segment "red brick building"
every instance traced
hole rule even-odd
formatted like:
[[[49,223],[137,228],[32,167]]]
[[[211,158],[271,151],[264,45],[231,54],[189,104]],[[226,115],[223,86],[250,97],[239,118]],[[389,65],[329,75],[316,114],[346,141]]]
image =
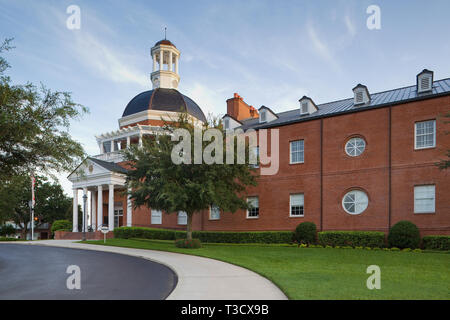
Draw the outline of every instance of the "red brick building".
[[[432,71],[425,70],[418,75],[415,85],[372,94],[367,87],[358,84],[353,90],[352,98],[316,105],[310,97],[301,97],[298,109],[280,113],[264,106],[257,110],[246,102],[237,94],[227,101],[227,114],[223,117],[225,129],[231,131],[238,129],[268,130],[269,136],[278,129],[279,166],[276,175],[260,175],[258,186],[248,190],[249,201],[253,203],[255,209],[233,213],[222,212],[214,206],[210,211],[194,215],[193,230],[247,231],[252,230],[292,230],[302,221],[313,221],[320,230],[369,230],[388,231],[392,225],[401,220],[410,220],[418,226],[422,234],[450,234],[450,173],[439,169],[436,165],[450,147],[449,125],[444,122],[443,115],[450,110],[450,79],[434,81]],[[95,227],[107,223],[111,230],[119,226],[140,226],[185,229],[186,219],[183,213],[167,214],[145,208],[134,209],[124,193],[126,170],[119,151],[132,143],[141,143],[143,135],[156,134],[160,129],[162,117],[172,118],[179,112],[186,112],[199,124],[205,121],[205,116],[196,103],[176,90],[178,83],[178,61],[180,53],[170,41],[162,40],[152,48],[153,68],[152,78],[153,90],[143,92],[130,101],[119,121],[120,130],[96,137],[102,154],[87,159],[69,177],[74,186],[74,207],[78,202],[78,188],[91,195],[91,216],[86,223]],[[77,222],[74,215],[74,231],[78,231]]]

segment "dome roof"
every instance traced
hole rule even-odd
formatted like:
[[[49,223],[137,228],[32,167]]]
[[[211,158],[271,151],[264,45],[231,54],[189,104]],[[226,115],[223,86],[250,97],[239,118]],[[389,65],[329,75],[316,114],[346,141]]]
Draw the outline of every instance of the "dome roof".
[[[175,89],[158,88],[140,93],[129,102],[124,111],[122,117],[128,116],[140,112],[147,110],[154,110],[174,112],[186,112],[196,118],[206,123],[206,118],[200,107],[191,99]]]
[[[161,44],[166,45],[170,45],[176,48],[176,46],[170,41],[166,39],[164,39],[159,41],[154,45],[155,47]]]

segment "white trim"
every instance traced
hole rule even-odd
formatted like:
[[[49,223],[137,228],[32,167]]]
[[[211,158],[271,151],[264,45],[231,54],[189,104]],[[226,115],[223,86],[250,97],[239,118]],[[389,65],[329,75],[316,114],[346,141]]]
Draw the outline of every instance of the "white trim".
[[[435,184],[431,184],[427,185],[426,184],[424,185],[415,185],[414,188],[414,214],[434,214],[436,211],[436,188]],[[416,200],[420,200],[421,199],[416,199],[416,193],[418,188],[422,188],[420,187],[433,187],[433,209],[431,210],[424,210],[420,211],[416,209]]]
[[[249,211],[247,208],[246,213],[246,219],[258,219],[260,214],[259,209],[260,209],[259,200],[259,196],[251,196],[247,197],[247,204],[250,197],[251,198],[256,198],[258,202],[258,215],[256,216],[249,216]]]
[[[299,139],[297,140],[289,141],[289,164],[300,164],[305,162],[305,146],[304,139]],[[292,161],[292,142],[303,141],[303,161],[299,161],[295,162]]]
[[[436,147],[436,120],[434,119],[429,119],[431,120],[416,121],[414,124],[414,150],[420,150],[434,148]],[[433,144],[432,146],[418,147],[417,146],[417,124],[420,123],[426,122],[430,122],[432,121],[433,123]]]
[[[180,225],[187,225],[187,213],[183,211],[179,211],[177,214],[177,224]],[[180,213],[182,213],[186,216],[183,216],[181,217],[186,219],[186,223],[180,223]]]
[[[211,220],[216,221],[221,219],[221,211],[219,207],[217,206],[216,206],[219,210],[219,217],[217,218],[212,218],[212,206],[210,206],[209,209],[209,220]]]
[[[150,211],[151,219],[151,224],[156,225],[161,225],[162,223],[162,217],[163,215],[161,210],[158,210],[150,209],[151,213]],[[156,213],[159,213],[159,215],[157,215],[155,214],[155,217],[159,217],[160,221],[159,223],[153,221],[154,213],[153,215],[154,211]]]
[[[292,194],[289,194],[289,217],[296,218],[301,218],[305,216],[305,204],[304,193],[296,193]],[[302,195],[303,197],[303,214],[301,215],[292,215],[292,196],[296,196],[294,195]]]

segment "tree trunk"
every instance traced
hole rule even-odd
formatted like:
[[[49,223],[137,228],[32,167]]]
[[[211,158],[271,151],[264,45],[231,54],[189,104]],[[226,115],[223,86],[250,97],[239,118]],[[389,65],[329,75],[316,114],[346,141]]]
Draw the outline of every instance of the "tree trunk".
[[[187,240],[192,240],[192,221],[193,213],[187,213]]]

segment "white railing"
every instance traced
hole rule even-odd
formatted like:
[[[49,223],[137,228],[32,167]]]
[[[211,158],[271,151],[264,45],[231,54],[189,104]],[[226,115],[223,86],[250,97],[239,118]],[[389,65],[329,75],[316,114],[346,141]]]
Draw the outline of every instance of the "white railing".
[[[120,151],[116,151],[112,152],[109,152],[101,154],[92,157],[94,158],[105,161],[109,162],[113,162],[115,163],[124,161],[124,157],[121,153]]]

